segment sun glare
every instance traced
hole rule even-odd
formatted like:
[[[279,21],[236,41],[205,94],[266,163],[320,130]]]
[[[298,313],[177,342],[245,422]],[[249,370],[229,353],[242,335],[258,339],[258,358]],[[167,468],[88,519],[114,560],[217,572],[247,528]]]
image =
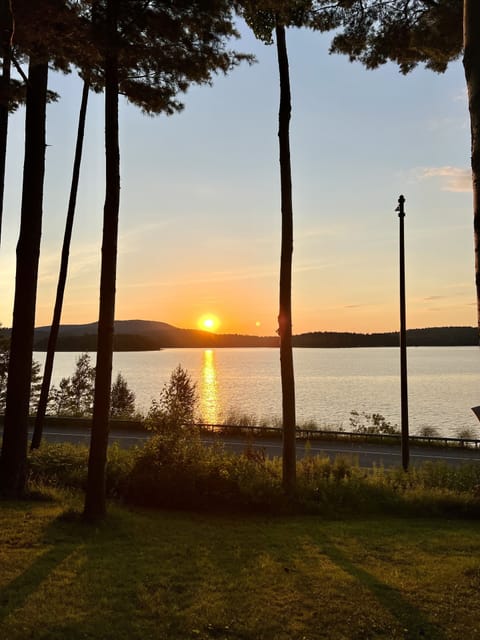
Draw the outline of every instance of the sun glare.
[[[199,328],[203,330],[212,332],[216,330],[220,324],[219,319],[215,316],[210,314],[206,314],[201,317],[198,321]]]

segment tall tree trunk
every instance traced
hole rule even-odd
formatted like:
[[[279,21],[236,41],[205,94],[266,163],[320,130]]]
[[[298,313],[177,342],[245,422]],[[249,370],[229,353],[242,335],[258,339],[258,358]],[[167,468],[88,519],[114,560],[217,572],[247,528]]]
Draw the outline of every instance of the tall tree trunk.
[[[119,92],[117,51],[116,46],[117,20],[117,0],[107,0],[107,24],[109,43],[105,60],[105,141],[106,163],[106,191],[103,233],[97,356],[95,389],[87,485],[84,512],[85,519],[93,521],[103,518],[106,513],[106,498],[105,483],[112,365],[116,275],[120,182],[120,168],[118,117],[118,96]]]
[[[75,153],[71,187],[64,234],[60,268],[53,317],[49,337],[43,378],[31,445],[31,449],[39,448],[41,441],[44,421],[48,400],[54,361],[55,351],[60,325],[68,267],[70,246],[75,212],[84,137],[89,88],[89,82],[84,80],[81,103]]]
[[[2,0],[1,9],[1,41],[3,61],[2,70],[2,75],[0,79],[0,245],[1,242],[3,215],[5,175],[7,144],[10,94],[11,58],[11,41],[13,33],[13,19],[10,0]]]
[[[37,283],[42,221],[42,209],[45,163],[46,110],[48,67],[47,63],[30,60],[26,105],[25,148],[20,233],[17,248],[16,279],[5,416],[3,444],[0,462],[0,492],[11,497],[20,497],[24,490],[26,475],[29,401],[31,378]]]
[[[473,191],[474,228],[475,266],[475,272],[477,303],[477,316],[480,341],[480,211],[480,34],[479,30],[480,20],[480,2],[476,0],[464,0],[464,22],[463,26],[464,40],[464,56],[463,61],[468,93],[468,99],[470,115],[471,137],[471,160]]]
[[[282,396],[283,440],[283,485],[286,492],[292,494],[296,489],[296,427],[295,390],[292,345],[292,326],[291,295],[293,240],[293,218],[289,128],[291,113],[291,102],[289,72],[285,29],[284,25],[276,25],[276,39],[280,81],[279,140],[281,187],[281,204],[282,220],[279,313],[278,319],[279,325]]]

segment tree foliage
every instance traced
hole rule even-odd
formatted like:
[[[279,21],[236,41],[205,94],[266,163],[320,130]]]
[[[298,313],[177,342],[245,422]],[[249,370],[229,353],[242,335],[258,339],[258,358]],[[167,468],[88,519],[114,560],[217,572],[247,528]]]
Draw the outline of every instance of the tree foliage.
[[[54,386],[50,389],[48,409],[50,414],[62,416],[88,417],[92,415],[95,383],[95,368],[91,363],[91,359],[89,353],[83,353],[77,358],[73,374],[69,377],[63,377],[59,382],[58,387]],[[129,418],[136,413],[134,392],[129,388],[128,383],[120,371],[111,387],[110,417],[115,418]],[[0,359],[0,381],[2,371]]]
[[[149,429],[153,431],[164,432],[172,432],[178,431],[181,427],[194,421],[196,406],[198,401],[198,397],[196,385],[192,380],[190,374],[179,364],[173,371],[168,382],[164,384],[158,399],[154,399],[148,412],[146,419],[146,424]]]
[[[153,114],[164,113],[170,115],[182,109],[183,105],[177,96],[186,91],[191,83],[203,84],[211,82],[213,74],[217,72],[226,73],[243,60],[253,60],[250,56],[230,50],[227,45],[229,40],[238,36],[233,20],[231,3],[226,0],[177,0],[173,2],[162,0],[117,0],[115,4],[116,20],[116,31],[114,48],[118,63],[119,93],[146,113]],[[78,53],[76,64],[88,78],[94,91],[102,91],[105,85],[105,57],[112,48],[107,36],[107,0],[84,0],[80,5],[79,13],[86,30],[88,42],[94,44],[94,48]]]
[[[119,372],[112,386],[111,394],[110,415],[113,418],[130,418],[135,415],[136,410],[135,405],[135,393],[129,388],[126,380],[120,372]]]
[[[95,368],[91,366],[90,357],[88,353],[84,353],[77,359],[73,376],[61,379],[58,388],[54,386],[50,391],[50,397],[49,406],[50,412],[56,415],[69,415],[79,417],[92,415],[94,386],[95,382]]]
[[[339,2],[337,9],[333,11],[336,21],[342,28],[333,39],[330,51],[348,55],[351,61],[358,60],[368,68],[373,69],[389,61],[396,63],[402,73],[407,73],[422,63],[429,69],[438,72],[445,71],[450,61],[459,57],[462,51],[462,28],[463,6],[462,0],[354,0],[350,2]]]

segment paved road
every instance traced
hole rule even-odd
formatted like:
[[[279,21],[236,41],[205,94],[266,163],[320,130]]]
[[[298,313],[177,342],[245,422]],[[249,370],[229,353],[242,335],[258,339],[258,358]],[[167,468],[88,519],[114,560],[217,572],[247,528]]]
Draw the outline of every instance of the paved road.
[[[362,467],[370,467],[374,465],[382,465],[386,467],[401,466],[401,458],[400,445],[396,446],[361,442],[326,441],[311,442],[309,446],[310,455],[327,455],[333,459],[341,456],[356,460]],[[480,450],[451,447],[440,447],[412,446],[410,452],[410,463],[414,465],[427,461],[442,461],[455,465],[474,462],[480,464]],[[64,429],[48,427],[44,433],[45,439],[51,442],[89,442],[89,432],[79,429]],[[150,435],[140,432],[123,430],[110,432],[110,442],[116,442],[123,447],[128,447],[142,444]],[[281,441],[273,439],[269,440],[257,439],[249,442],[256,448],[263,450],[268,457],[281,456]],[[246,448],[247,438],[236,436],[222,436],[222,441],[227,449],[240,453]],[[298,442],[296,455],[300,458],[305,455],[305,442]],[[207,444],[211,444],[215,436],[202,436],[202,440]]]

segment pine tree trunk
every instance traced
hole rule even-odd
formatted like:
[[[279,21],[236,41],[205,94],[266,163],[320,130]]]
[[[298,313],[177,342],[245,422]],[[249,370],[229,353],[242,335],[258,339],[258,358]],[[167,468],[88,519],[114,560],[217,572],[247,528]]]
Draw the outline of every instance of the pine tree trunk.
[[[76,145],[71,187],[64,234],[60,268],[53,317],[48,342],[44,372],[31,445],[31,449],[39,448],[41,441],[44,421],[48,400],[54,361],[55,351],[59,331],[68,267],[70,246],[75,212],[84,136],[89,87],[89,83],[85,81],[83,86]]]
[[[2,75],[0,79],[0,244],[1,244],[4,198],[5,175],[9,113],[10,93],[11,61],[11,43],[14,26],[14,22],[10,0],[0,0],[0,25],[1,33],[0,38],[1,42],[3,59],[2,70]]]
[[[11,70],[10,53],[10,45],[4,45],[3,60],[3,69],[0,84],[1,87],[0,92],[1,97],[0,102],[0,244],[1,244],[4,198],[5,176],[8,128],[9,108],[10,68]]]
[[[281,186],[281,201],[282,223],[279,311],[279,326],[282,396],[283,440],[283,485],[286,492],[291,494],[295,491],[296,481],[296,429],[295,390],[292,345],[292,318],[291,307],[293,236],[293,216],[289,130],[291,111],[291,102],[289,72],[285,30],[284,25],[276,25],[276,38],[280,80],[279,139]]]
[[[120,186],[120,166],[118,120],[118,96],[119,92],[117,55],[116,50],[116,33],[117,29],[116,14],[118,0],[107,0],[107,26],[110,44],[105,59],[105,141],[106,163],[106,191],[103,232],[97,355],[95,389],[92,426],[84,516],[88,521],[97,521],[106,515],[106,495],[105,486],[108,433],[113,347],[117,249]]]
[[[0,492],[11,497],[21,497],[25,486],[27,455],[29,400],[31,380],[37,282],[42,220],[42,209],[45,160],[46,110],[48,65],[30,60],[26,104],[25,145],[20,233],[17,249],[16,280],[5,415],[3,444],[0,462]]]
[[[480,20],[480,2],[476,0],[464,0],[464,56],[463,61],[467,86],[470,116],[471,136],[471,160],[473,191],[474,228],[475,266],[475,274],[477,301],[477,316],[480,342],[480,212],[480,34],[479,30]]]

